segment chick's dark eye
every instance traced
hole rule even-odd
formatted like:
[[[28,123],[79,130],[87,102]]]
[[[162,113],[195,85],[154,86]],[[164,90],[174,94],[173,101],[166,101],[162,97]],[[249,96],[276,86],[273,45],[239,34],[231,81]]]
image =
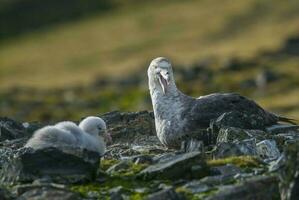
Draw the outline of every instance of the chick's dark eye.
[[[100,125],[96,127],[99,128],[97,129],[102,130],[102,127]]]

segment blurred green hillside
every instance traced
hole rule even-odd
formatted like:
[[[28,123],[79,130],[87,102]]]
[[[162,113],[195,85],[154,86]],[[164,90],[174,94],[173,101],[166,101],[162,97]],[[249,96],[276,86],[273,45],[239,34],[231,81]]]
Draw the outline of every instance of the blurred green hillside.
[[[10,1],[0,0],[0,26],[8,25],[7,32],[3,32],[0,44],[0,115],[13,117],[25,120],[44,120],[77,119],[82,116],[116,109],[127,110],[151,109],[146,83],[146,74],[147,66],[154,57],[169,56],[178,72],[178,84],[183,91],[191,95],[197,96],[220,91],[224,92],[233,91],[249,96],[257,100],[260,104],[273,111],[299,119],[299,46],[296,42],[299,35],[299,2],[295,0],[284,1],[276,0],[248,0],[240,1],[234,0],[222,1],[218,0],[154,1],[100,1],[104,4],[85,4],[75,12],[71,9],[83,2],[78,0],[76,6],[70,7],[62,3],[59,12],[55,13],[57,3],[49,3],[47,11],[53,14],[52,19],[42,8],[36,16],[30,16],[21,20],[17,18],[8,18],[14,23],[4,23],[4,16],[8,17],[19,10],[12,6],[9,11],[4,11]],[[188,78],[188,71],[204,68],[203,73],[208,72],[204,77],[199,73],[196,77]],[[34,25],[27,25],[32,19],[36,19]],[[39,16],[49,16],[44,19],[37,20]],[[25,1],[15,0],[15,4]],[[130,82],[136,76],[137,80]]]
[[[93,13],[107,10],[113,7],[112,1],[102,0],[101,1],[95,0],[83,1],[85,0],[72,0],[71,2],[66,0],[45,0],[41,1],[35,0],[0,0],[0,39],[9,38],[39,28],[45,27],[60,22],[71,21],[91,15]]]

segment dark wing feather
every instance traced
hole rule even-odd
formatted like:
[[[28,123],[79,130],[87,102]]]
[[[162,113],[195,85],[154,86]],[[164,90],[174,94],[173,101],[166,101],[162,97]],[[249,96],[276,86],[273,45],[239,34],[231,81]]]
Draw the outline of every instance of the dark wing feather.
[[[219,117],[223,113],[232,111],[236,111],[250,115],[255,115],[263,118],[265,124],[270,125],[277,123],[279,119],[276,115],[266,111],[258,105],[253,101],[238,94],[232,93],[215,93],[205,96],[195,99],[192,103],[193,104],[190,108],[189,113],[192,121],[196,122],[198,126],[199,125],[205,127],[209,126],[210,121]]]

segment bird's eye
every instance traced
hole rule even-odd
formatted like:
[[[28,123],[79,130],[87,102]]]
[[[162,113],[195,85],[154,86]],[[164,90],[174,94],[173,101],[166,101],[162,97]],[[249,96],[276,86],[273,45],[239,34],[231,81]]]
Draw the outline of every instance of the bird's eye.
[[[102,127],[100,125],[96,127],[99,128],[97,129],[102,130]]]

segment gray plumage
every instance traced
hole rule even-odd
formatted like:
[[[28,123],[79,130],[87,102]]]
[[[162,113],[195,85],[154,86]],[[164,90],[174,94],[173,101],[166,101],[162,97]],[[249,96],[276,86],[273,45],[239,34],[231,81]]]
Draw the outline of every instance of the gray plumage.
[[[152,61],[148,69],[149,88],[154,111],[157,136],[162,143],[167,146],[177,146],[180,138],[186,134],[199,129],[206,129],[209,125],[210,121],[217,118],[225,112],[236,111],[246,114],[253,117],[259,117],[255,120],[263,120],[265,125],[266,126],[276,124],[279,120],[289,122],[291,121],[287,118],[280,117],[272,113],[266,111],[253,101],[238,94],[232,93],[217,93],[195,98],[187,96],[177,89],[174,78],[171,64],[169,60],[160,56]]]
[[[40,129],[36,131],[26,144],[25,147],[30,147],[36,149],[41,149],[49,147],[54,147],[62,150],[64,146],[68,146],[75,147],[84,148],[88,150],[97,152],[101,155],[103,155],[106,149],[106,145],[104,140],[106,132],[106,124],[101,118],[95,117],[90,116],[85,119],[77,126],[75,123],[68,121],[58,123],[53,126],[47,126]]]

